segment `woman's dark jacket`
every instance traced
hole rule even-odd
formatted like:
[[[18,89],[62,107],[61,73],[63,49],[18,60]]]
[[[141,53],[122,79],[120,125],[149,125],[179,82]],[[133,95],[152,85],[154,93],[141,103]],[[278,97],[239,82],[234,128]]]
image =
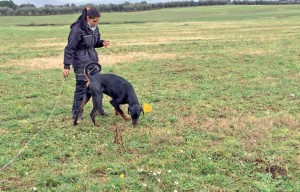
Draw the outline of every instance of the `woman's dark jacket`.
[[[93,31],[87,27],[88,24],[84,22],[86,24],[80,23],[78,23],[74,25],[71,29],[68,39],[68,43],[64,51],[64,68],[66,69],[70,69],[70,64],[71,66],[72,64],[74,69],[79,68],[83,68],[89,63],[94,62],[98,62],[98,56],[96,51],[95,48],[102,47],[103,47],[103,41],[105,40],[100,40],[100,34],[98,26],[95,31]]]

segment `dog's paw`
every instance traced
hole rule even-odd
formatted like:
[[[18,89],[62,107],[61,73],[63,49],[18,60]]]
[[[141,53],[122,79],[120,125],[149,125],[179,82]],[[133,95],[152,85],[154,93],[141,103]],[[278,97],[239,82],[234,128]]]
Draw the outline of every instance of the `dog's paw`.
[[[104,116],[108,116],[108,113],[102,112],[104,113],[99,113],[99,116],[103,117]]]
[[[127,116],[124,118],[126,121],[130,121],[131,119],[132,118]]]

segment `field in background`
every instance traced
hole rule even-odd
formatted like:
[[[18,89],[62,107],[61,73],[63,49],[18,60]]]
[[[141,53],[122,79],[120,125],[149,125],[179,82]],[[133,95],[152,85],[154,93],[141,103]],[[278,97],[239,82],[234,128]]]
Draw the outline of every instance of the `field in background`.
[[[300,191],[300,160],[299,83],[300,17],[299,6],[225,6],[182,8],[129,13],[104,13],[101,19],[105,24],[100,26],[102,37],[111,41],[111,46],[106,49],[97,49],[104,73],[113,72],[128,79],[134,86],[140,101],[152,104],[154,111],[141,117],[139,126],[133,129],[130,124],[114,114],[109,102],[109,98],[105,96],[104,107],[110,116],[104,118],[98,117],[101,127],[93,127],[89,117],[91,102],[84,111],[85,119],[77,126],[73,128],[70,113],[75,82],[73,73],[64,83],[62,76],[63,50],[66,44],[70,25],[79,15],[32,17],[0,17],[0,153],[0,168],[10,161],[18,152],[45,124],[50,115],[50,120],[43,130],[26,148],[19,158],[0,173],[0,191],[29,191],[35,188],[40,191],[223,191]],[[17,26],[20,25],[40,25],[42,24],[55,24],[59,26]],[[52,116],[52,108],[58,103]],[[62,85],[64,90],[60,96]]]

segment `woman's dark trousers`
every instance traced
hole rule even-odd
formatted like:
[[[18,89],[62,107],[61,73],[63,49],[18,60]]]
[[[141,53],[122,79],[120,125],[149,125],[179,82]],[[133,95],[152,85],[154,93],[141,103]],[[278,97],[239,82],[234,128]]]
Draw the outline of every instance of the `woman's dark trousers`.
[[[86,79],[84,73],[84,68],[75,68],[74,71],[76,78],[76,85],[74,95],[74,99],[72,108],[72,112],[73,118],[74,118],[80,106],[83,99],[86,85]],[[80,113],[80,117],[82,117],[81,115]]]

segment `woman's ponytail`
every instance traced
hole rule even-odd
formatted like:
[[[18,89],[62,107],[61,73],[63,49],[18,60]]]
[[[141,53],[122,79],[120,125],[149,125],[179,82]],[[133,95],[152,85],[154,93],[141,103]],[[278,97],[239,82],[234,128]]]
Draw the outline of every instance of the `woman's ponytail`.
[[[75,24],[80,23],[87,20],[87,18],[86,20],[88,13],[87,15],[87,11],[91,8],[89,7],[85,7],[82,12],[80,16],[78,18],[74,23],[70,25],[70,28],[72,28]]]

